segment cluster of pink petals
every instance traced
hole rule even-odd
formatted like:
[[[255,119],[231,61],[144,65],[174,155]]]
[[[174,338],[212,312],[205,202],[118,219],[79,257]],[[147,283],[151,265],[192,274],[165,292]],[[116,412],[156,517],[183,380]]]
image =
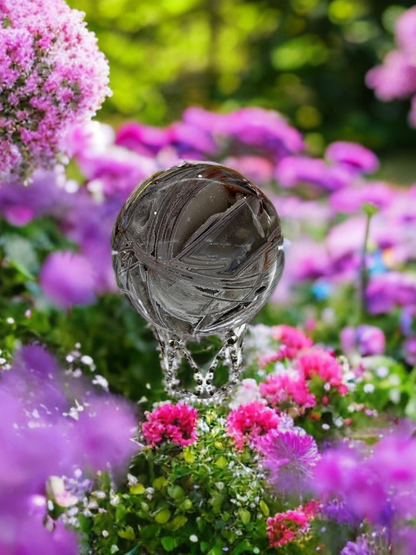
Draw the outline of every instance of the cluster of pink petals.
[[[304,507],[301,506],[295,510],[290,510],[283,513],[278,513],[267,520],[267,533],[269,540],[270,547],[281,547],[287,544],[298,540],[307,533],[310,527],[310,521],[316,515],[318,506],[316,502],[312,501]]]
[[[303,353],[297,358],[296,363],[299,370],[307,380],[311,379],[316,376],[320,378],[326,383],[337,389],[340,394],[343,395],[347,393],[347,388],[343,381],[343,369],[341,365],[334,356],[320,348],[314,348]]]
[[[304,376],[295,371],[291,372],[285,372],[269,375],[266,381],[261,383],[259,387],[261,395],[266,399],[269,404],[282,410],[287,410],[296,405],[297,411],[301,413],[306,409],[314,407],[316,403],[315,397],[309,390]]]
[[[271,334],[272,338],[280,342],[280,347],[277,358],[281,360],[286,358],[291,359],[295,358],[301,350],[310,348],[313,344],[312,340],[308,337],[299,329],[286,325],[281,325],[272,327]]]
[[[184,447],[193,444],[197,438],[196,421],[197,423],[198,414],[195,408],[183,403],[179,403],[175,405],[171,403],[167,403],[147,414],[147,421],[142,424],[142,432],[147,443],[156,446],[164,442],[170,442]]]
[[[375,90],[376,96],[383,101],[412,97],[412,106],[409,121],[412,126],[416,126],[416,64],[415,60],[416,48],[416,7],[412,7],[401,15],[396,23],[396,40],[398,45],[398,49],[392,51],[387,54],[382,65],[375,67],[368,72],[366,78],[366,82],[369,87]]]
[[[274,410],[257,401],[242,405],[231,411],[227,418],[227,432],[233,440],[238,449],[242,449],[247,444],[255,445],[258,440],[273,429],[277,428],[280,422],[280,418]]]
[[[36,167],[50,168],[62,150],[63,140],[71,125],[87,120],[92,117],[110,92],[108,86],[108,64],[103,54],[99,51],[95,35],[87,30],[81,12],[70,9],[64,0],[0,0],[0,105],[0,125],[2,132],[0,143],[0,178],[4,180],[20,179],[29,176]]]

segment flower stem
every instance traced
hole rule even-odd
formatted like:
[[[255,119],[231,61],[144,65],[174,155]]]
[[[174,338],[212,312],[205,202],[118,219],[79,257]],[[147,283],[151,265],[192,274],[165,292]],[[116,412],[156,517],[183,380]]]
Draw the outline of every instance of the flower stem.
[[[362,323],[365,319],[367,315],[366,292],[369,279],[367,265],[367,259],[368,245],[370,230],[371,219],[378,211],[377,207],[371,204],[367,203],[363,206],[366,217],[366,224],[363,244],[361,254],[361,259],[359,275],[359,323]]]

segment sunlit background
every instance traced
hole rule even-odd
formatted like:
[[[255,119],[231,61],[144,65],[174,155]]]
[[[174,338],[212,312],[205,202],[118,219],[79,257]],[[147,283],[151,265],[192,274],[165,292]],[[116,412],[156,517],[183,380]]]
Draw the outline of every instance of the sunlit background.
[[[98,35],[100,46],[110,60],[112,94],[98,117],[114,124],[131,119],[154,125],[164,125],[178,119],[187,106],[198,105],[214,110],[228,111],[241,106],[254,105],[279,110],[305,135],[310,152],[319,155],[328,142],[342,139],[360,142],[377,151],[384,159],[383,176],[401,182],[411,182],[416,174],[412,153],[416,133],[407,126],[408,101],[381,103],[365,85],[365,75],[394,45],[394,23],[402,12],[414,4],[410,0],[397,4],[384,0],[161,0],[154,2],[139,0],[68,0],[70,5],[86,12],[89,27]]]

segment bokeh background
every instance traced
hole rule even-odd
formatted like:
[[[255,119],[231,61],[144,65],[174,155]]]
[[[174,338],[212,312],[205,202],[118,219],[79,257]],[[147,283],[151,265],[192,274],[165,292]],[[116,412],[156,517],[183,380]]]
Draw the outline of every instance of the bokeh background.
[[[395,3],[384,0],[192,0],[67,0],[70,6],[84,11],[90,29],[96,32],[100,46],[110,61],[112,96],[97,117],[116,126],[127,120],[135,120],[154,125],[165,125],[179,119],[186,106],[195,105],[222,112],[250,105],[278,110],[304,134],[311,154],[321,155],[326,144],[335,140],[357,141],[376,151],[382,160],[381,177],[400,184],[412,183],[416,174],[416,166],[413,153],[416,132],[407,126],[408,101],[380,102],[365,85],[365,73],[381,62],[385,54],[394,47],[394,23],[403,11],[415,4],[409,0]]]

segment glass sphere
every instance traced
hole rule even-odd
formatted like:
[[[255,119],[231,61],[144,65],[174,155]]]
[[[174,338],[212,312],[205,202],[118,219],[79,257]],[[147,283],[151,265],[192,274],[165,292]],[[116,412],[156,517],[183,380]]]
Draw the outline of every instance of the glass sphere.
[[[151,324],[181,338],[218,334],[248,322],[265,304],[280,278],[284,267],[283,240],[279,218],[273,205],[263,193],[238,172],[220,165],[202,162],[186,163],[157,173],[139,185],[130,196],[121,210],[114,227],[112,236],[113,262],[118,286],[139,313]]]

